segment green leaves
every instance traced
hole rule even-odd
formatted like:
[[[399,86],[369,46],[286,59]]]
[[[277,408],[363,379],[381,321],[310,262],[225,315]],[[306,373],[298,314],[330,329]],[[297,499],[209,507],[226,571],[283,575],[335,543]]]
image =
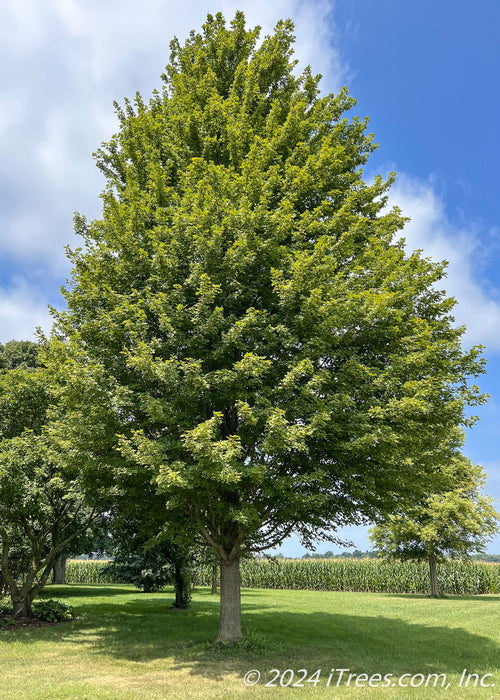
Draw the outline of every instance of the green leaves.
[[[1,572],[9,587],[13,602],[23,605],[24,614],[29,614],[31,601],[35,595],[46,583],[58,554],[71,543],[84,542],[88,535],[87,528],[96,520],[98,511],[89,507],[85,501],[84,484],[89,475],[85,468],[86,456],[84,451],[78,453],[77,446],[67,436],[72,408],[69,398],[71,391],[67,393],[65,406],[61,411],[61,400],[71,364],[69,359],[57,368],[58,384],[54,380],[53,368],[39,366],[31,369],[13,369],[0,374],[0,541],[2,548]],[[52,360],[62,356],[60,343],[54,339]],[[96,410],[88,411],[87,422],[95,429]],[[85,383],[80,381],[78,389],[82,389]]]
[[[385,554],[402,558],[426,558],[431,554],[438,558],[468,556],[473,553],[484,551],[486,541],[497,532],[500,515],[493,507],[493,499],[482,494],[481,489],[485,481],[485,475],[481,467],[472,463],[460,453],[452,452],[444,464],[439,464],[439,455],[434,455],[437,469],[441,469],[441,488],[436,490],[393,513],[371,530],[371,539]]]
[[[223,419],[222,413],[216,412],[209,420],[199,424],[192,430],[185,432],[182,438],[184,446],[189,452],[192,459],[197,466],[200,476],[208,481],[216,481],[223,485],[230,484],[237,484],[241,479],[242,474],[240,470],[242,451],[241,443],[238,436],[232,435],[223,440],[217,439],[220,435],[220,425]]]
[[[357,522],[394,508],[395,503],[428,492],[436,478],[432,456],[452,427],[468,424],[464,409],[485,399],[468,380],[484,371],[479,350],[464,352],[450,313],[454,303],[438,288],[445,269],[416,254],[406,255],[402,242],[393,240],[406,222],[397,209],[386,211],[387,193],[395,175],[365,183],[361,169],[376,146],[363,118],[345,116],[355,103],[344,88],[336,95],[319,95],[319,78],[308,68],[298,75],[293,57],[293,27],[289,21],[279,22],[273,34],[257,45],[259,30],[246,30],[242,12],[227,26],[222,15],[209,16],[199,33],[192,32],[182,46],[175,38],[162,89],[147,104],[140,95],[117,109],[120,131],[97,152],[97,163],[106,176],[102,219],[89,223],[77,216],[76,227],[87,247],[72,253],[73,278],[65,293],[68,309],[58,314],[58,330],[68,339],[79,396],[71,394],[71,430],[81,445],[86,430],[90,437],[83,453],[117,479],[115,489],[157,489],[167,500],[166,521],[190,523],[212,547],[234,557],[238,550],[271,546],[296,528],[307,542],[342,524]]]

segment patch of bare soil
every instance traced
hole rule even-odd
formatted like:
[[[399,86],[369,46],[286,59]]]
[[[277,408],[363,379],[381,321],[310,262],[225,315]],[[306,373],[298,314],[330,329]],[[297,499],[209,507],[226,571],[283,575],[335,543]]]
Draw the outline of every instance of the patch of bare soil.
[[[0,633],[6,631],[21,629],[30,629],[50,626],[54,626],[68,622],[72,622],[76,619],[82,619],[80,618],[74,618],[73,620],[69,620],[56,622],[50,622],[33,618],[22,617],[17,619],[11,618],[0,618]],[[1,622],[7,622],[6,627],[2,626]]]
[[[28,628],[35,628],[57,624],[40,620],[36,618],[27,618],[24,617],[15,619],[11,618],[3,619],[7,623],[5,627],[0,627],[0,631]]]

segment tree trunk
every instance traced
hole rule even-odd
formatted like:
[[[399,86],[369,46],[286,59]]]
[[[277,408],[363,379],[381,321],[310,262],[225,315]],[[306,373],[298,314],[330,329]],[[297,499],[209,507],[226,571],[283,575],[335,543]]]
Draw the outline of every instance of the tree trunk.
[[[440,597],[438,585],[436,565],[436,561],[435,556],[433,552],[431,552],[428,557],[430,573],[431,589],[431,596],[436,598]]]
[[[53,569],[52,582],[54,584],[65,584],[65,579],[67,558],[64,555],[58,556],[54,563]]]
[[[220,572],[220,618],[218,635],[216,639],[216,643],[225,642],[236,642],[242,638],[241,625],[241,606],[240,583],[239,556],[231,560],[221,559]]]
[[[175,600],[174,607],[180,609],[184,609],[188,608],[191,598],[191,576],[190,565],[185,557],[181,557],[174,565]]]
[[[213,566],[212,564],[211,583],[211,592],[212,596],[217,594],[218,584],[217,579],[218,569],[216,564],[214,564]]]
[[[13,608],[13,618],[19,618],[26,617],[28,618],[33,617],[31,606],[32,602],[32,596],[29,594],[23,594],[20,592],[12,596],[11,597],[12,604]]]

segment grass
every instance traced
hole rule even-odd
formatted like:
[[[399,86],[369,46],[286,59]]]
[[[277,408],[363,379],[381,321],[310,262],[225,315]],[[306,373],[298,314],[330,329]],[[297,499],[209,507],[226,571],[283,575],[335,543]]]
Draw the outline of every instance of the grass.
[[[74,606],[82,620],[46,628],[0,631],[0,697],[31,700],[64,698],[93,699],[200,698],[267,698],[278,693],[279,697],[378,698],[410,698],[467,697],[500,698],[500,656],[499,595],[434,600],[418,595],[378,594],[272,590],[244,590],[242,594],[246,640],[236,648],[214,648],[210,642],[216,637],[218,621],[218,598],[205,589],[195,591],[192,606],[188,611],[171,611],[172,592],[147,595],[127,585],[47,586],[45,597],[59,598]],[[324,687],[331,668],[349,668],[351,673],[394,674],[394,681],[403,674],[447,673],[448,691],[440,688],[358,687]],[[316,687],[306,682],[304,688],[264,688],[273,668],[315,671],[321,669],[322,682]],[[482,675],[492,673],[484,682],[497,684],[495,688],[458,688],[463,669]],[[242,678],[249,669],[260,669],[263,681],[253,687],[245,688]]]

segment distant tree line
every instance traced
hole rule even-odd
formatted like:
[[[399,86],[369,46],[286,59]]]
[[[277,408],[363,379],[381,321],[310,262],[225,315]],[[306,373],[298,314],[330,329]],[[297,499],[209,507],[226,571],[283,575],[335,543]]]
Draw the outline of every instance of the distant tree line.
[[[500,563],[500,554],[476,554],[471,557],[472,560],[477,561],[488,563]]]
[[[364,552],[357,549],[352,552],[345,551],[339,554],[335,554],[329,550],[324,553],[306,553],[301,559],[338,559],[342,558],[349,559],[375,559],[379,556],[377,551],[368,551]]]
[[[336,554],[329,550],[323,553],[315,552],[312,553],[308,552],[301,557],[303,559],[376,559],[380,557],[378,550],[369,550],[364,552],[357,549],[352,552],[345,551],[341,553]],[[490,563],[500,563],[500,554],[483,554],[479,553],[471,556],[470,559],[481,562]],[[283,555],[278,554],[275,558],[284,558]]]

